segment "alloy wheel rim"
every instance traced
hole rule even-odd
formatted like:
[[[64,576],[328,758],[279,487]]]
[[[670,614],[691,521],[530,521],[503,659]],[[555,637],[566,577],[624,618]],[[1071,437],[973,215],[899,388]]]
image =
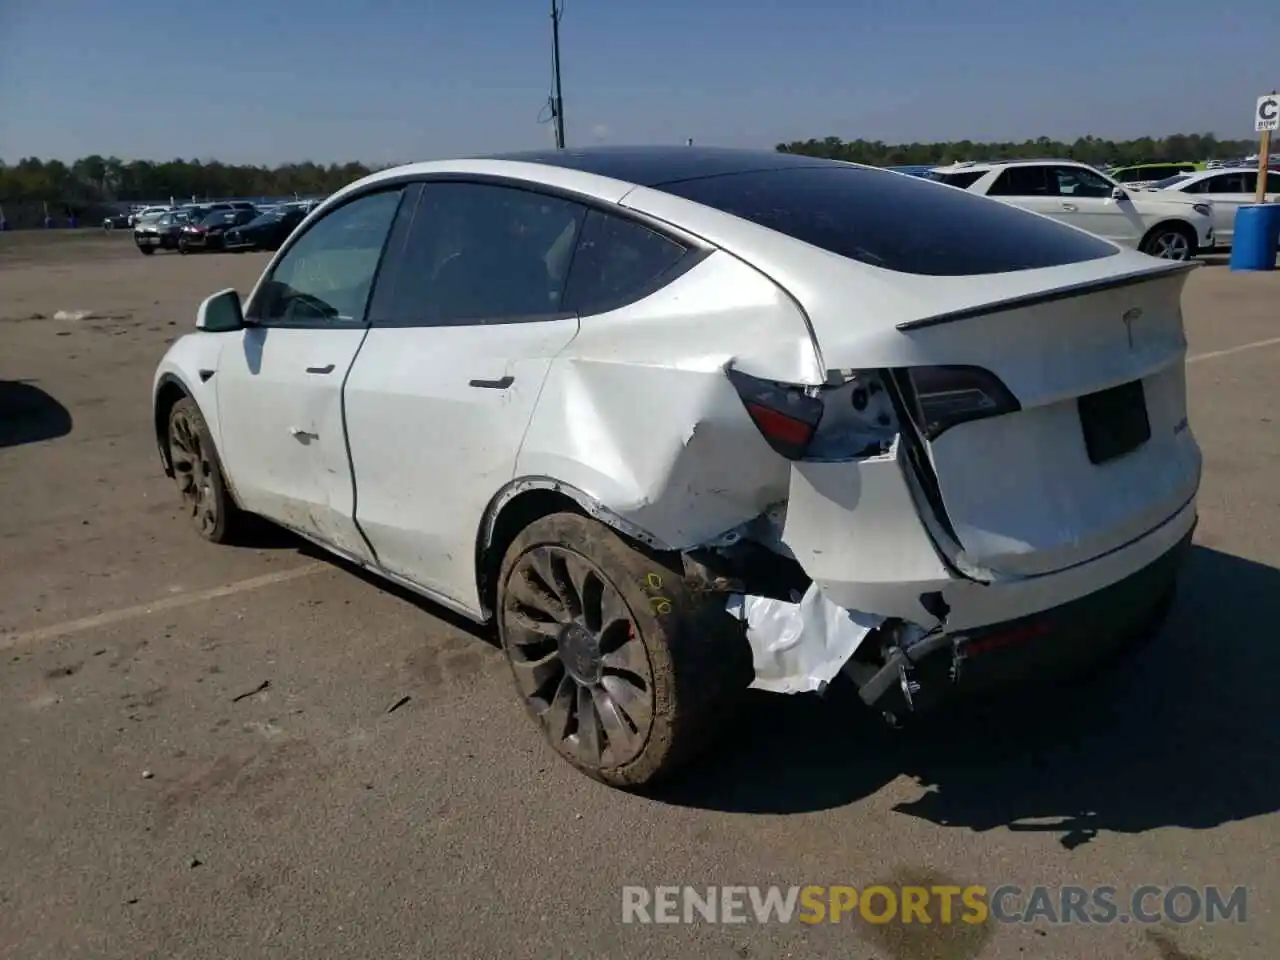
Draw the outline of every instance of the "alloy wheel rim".
[[[526,553],[516,562],[507,582],[504,617],[506,648],[520,694],[555,746],[591,767],[613,767],[633,760],[643,749],[653,725],[654,702],[652,669],[634,620],[617,587],[595,564],[572,550],[545,544]]]
[[[170,454],[175,476],[185,507],[203,534],[213,533],[218,521],[217,500],[213,486],[213,464],[200,439],[200,434],[186,414],[177,414],[172,418],[170,432]]]
[[[1162,258],[1176,260],[1184,260],[1189,258],[1190,253],[1189,244],[1185,236],[1176,232],[1170,232],[1160,236],[1156,241],[1157,255]]]

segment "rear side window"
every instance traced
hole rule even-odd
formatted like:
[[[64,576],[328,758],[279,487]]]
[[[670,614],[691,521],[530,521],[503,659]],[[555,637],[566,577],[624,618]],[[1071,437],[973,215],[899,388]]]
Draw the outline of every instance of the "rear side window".
[[[1033,197],[1040,196],[1057,196],[1059,187],[1056,176],[1051,176],[1052,172],[1050,168],[1043,166],[1008,167],[996,178],[988,192],[988,196]]]
[[[985,175],[986,171],[969,171],[939,173],[934,171],[931,178],[948,185],[962,189],[966,189]]]
[[[737,216],[838,255],[881,268],[911,274],[941,276],[981,275],[1055,266],[1103,258],[1119,252],[1111,244],[1051,220],[966,191],[942,188],[941,184],[873,169],[842,165],[830,167],[806,167],[715,176],[663,185],[659,189]]]
[[[588,215],[573,261],[566,293],[566,307],[584,315],[601,313],[619,308],[649,295],[674,278],[678,267],[689,252],[687,247],[638,223],[594,210]]]

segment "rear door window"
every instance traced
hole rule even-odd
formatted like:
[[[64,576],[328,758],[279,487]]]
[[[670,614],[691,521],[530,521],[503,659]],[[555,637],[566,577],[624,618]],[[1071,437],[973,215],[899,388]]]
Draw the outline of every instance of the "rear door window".
[[[587,217],[577,249],[574,255],[566,295],[566,307],[583,315],[600,313],[619,308],[651,294],[675,277],[690,250],[683,244],[633,221],[593,210]]]
[[[836,254],[880,268],[919,275],[950,276],[981,275],[1078,263],[1115,255],[1119,250],[1109,243],[1049,219],[966,191],[950,189],[931,181],[868,168],[835,164],[709,176],[660,185],[657,189],[703,204]]]

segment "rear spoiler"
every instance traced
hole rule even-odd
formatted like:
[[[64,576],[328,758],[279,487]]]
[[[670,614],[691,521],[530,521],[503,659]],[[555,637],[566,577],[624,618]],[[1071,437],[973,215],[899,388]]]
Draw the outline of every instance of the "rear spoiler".
[[[1022,295],[991,303],[913,320],[904,321],[896,324],[896,329],[905,332],[1013,310],[1069,298],[1085,293],[1125,287],[1165,278],[1175,274],[1188,272],[1202,265],[1198,262],[1179,262],[1169,266],[1156,269],[1150,269],[1081,282],[1040,292]]]

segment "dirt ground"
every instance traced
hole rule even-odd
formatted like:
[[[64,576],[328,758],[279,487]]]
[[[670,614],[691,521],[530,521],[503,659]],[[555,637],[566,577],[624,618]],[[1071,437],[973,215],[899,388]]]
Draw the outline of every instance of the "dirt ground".
[[[149,406],[152,369],[169,342],[191,329],[198,300],[227,285],[247,291],[266,261],[264,255],[139,256],[126,233],[0,234],[0,862],[0,956],[17,958],[396,957],[834,957],[927,960],[1113,958],[1219,960],[1280,955],[1280,713],[1275,709],[1280,650],[1271,618],[1280,592],[1280,274],[1237,275],[1215,262],[1190,277],[1185,298],[1192,425],[1206,453],[1202,518],[1173,617],[1162,637],[1123,670],[1041,710],[894,735],[838,692],[824,701],[758,696],[722,749],[656,798],[625,795],[587,781],[554,757],[522,713],[492,639],[426,604],[356,574],[282,534],[251,548],[216,548],[188,531],[154,448]],[[1248,886],[1246,922],[1085,925],[623,925],[623,885],[889,884],[925,883],[1114,886],[1124,894],[1142,885]]]

